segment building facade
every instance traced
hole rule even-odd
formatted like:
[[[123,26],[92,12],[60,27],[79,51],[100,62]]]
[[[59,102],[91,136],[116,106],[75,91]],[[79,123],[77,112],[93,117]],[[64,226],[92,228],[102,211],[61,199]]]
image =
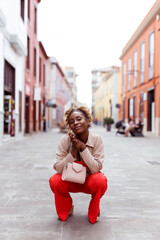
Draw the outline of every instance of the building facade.
[[[99,85],[94,91],[94,116],[98,124],[103,124],[103,121],[105,117],[112,117],[116,123],[120,118],[120,93],[121,95],[120,88],[120,71],[119,67],[115,66],[114,66],[112,67],[107,68],[105,72],[101,72],[101,75]]]
[[[92,114],[94,122],[96,120],[95,113],[95,92],[98,87],[99,86],[101,81],[101,77],[103,73],[107,73],[108,71],[108,69],[106,68],[96,68],[98,69],[93,69],[91,73],[92,75],[92,83],[91,81],[92,89]]]
[[[64,113],[67,109],[67,108],[71,107],[72,101],[72,90],[69,83],[68,82],[62,69],[57,60],[53,57],[51,58],[52,68],[52,100],[51,98],[53,106],[55,105],[55,108],[52,109],[52,121],[56,123],[56,126],[60,124],[60,123],[64,121]]]
[[[46,66],[46,128],[48,129],[52,129],[56,124],[56,123],[52,121],[52,106],[53,108],[52,99],[52,65],[50,59],[51,58],[48,58]]]
[[[71,88],[72,92],[72,106],[76,107],[78,105],[77,98],[77,81],[76,79],[78,75],[75,71],[76,70],[72,67],[66,66],[68,67],[63,67],[63,71],[68,82]]]
[[[39,124],[38,119],[38,115],[39,103],[41,94],[39,86],[39,44],[37,38],[37,18],[38,4],[41,0],[28,0],[28,11],[27,16],[28,20],[27,23],[27,54],[26,58],[25,75],[25,100],[24,98],[25,104],[25,122],[25,134],[34,132],[38,131]]]
[[[159,34],[160,26],[160,0],[155,2],[155,3],[144,19],[135,32],[122,51],[120,58],[122,62],[122,91],[121,93],[122,117],[126,122],[131,116],[136,122],[140,118],[142,118],[144,123],[144,132],[148,131],[153,133],[158,136],[160,135],[160,32]]]
[[[39,76],[39,80],[38,87],[40,90],[40,99],[38,102],[38,130],[41,131],[46,131],[46,119],[47,115],[46,108],[47,98],[46,100],[47,94],[47,85],[46,80],[47,72],[47,61],[48,57],[45,50],[43,45],[42,42],[39,42]]]
[[[7,139],[13,137],[18,138],[23,136],[24,130],[24,100],[24,76],[25,60],[25,56],[27,52],[27,11],[28,7],[27,5],[27,1],[18,1],[20,0],[13,1],[5,0],[1,0],[0,3],[0,145]]]

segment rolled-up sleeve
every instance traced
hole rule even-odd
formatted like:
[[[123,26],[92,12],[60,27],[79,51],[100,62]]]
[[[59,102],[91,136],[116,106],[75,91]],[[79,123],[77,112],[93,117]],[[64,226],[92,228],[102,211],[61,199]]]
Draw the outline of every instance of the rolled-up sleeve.
[[[58,174],[62,174],[62,171],[64,166],[67,162],[71,162],[75,161],[75,157],[74,159],[72,155],[68,150],[69,146],[69,140],[68,135],[67,137],[66,135],[62,137],[58,146],[58,148],[56,154],[56,160],[53,166],[53,167],[57,172]]]
[[[90,169],[91,173],[95,173],[99,172],[102,168],[102,164],[104,160],[104,148],[101,136],[96,136],[96,138],[94,140],[94,145],[92,151],[92,155],[91,153],[87,147],[86,147],[84,151],[80,152],[80,154],[82,158],[88,167]]]

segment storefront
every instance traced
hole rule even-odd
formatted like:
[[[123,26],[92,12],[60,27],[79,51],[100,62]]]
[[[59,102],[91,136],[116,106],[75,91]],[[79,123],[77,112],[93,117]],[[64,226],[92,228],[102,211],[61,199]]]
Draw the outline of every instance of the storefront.
[[[5,59],[4,68],[4,122],[3,127],[4,127],[3,131],[4,135],[16,136],[15,135],[15,70]]]

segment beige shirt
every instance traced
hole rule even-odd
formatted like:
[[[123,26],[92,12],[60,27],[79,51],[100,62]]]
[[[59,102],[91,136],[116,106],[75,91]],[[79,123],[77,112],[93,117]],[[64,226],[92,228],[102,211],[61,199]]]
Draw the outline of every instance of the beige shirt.
[[[88,139],[86,145],[86,147],[84,151],[80,152],[80,154],[83,160],[89,169],[91,173],[95,173],[99,172],[102,168],[102,164],[104,160],[104,148],[101,136],[100,136],[89,131],[89,134]],[[56,170],[58,174],[62,174],[62,172],[64,165],[68,162],[72,162],[76,160],[69,151],[70,139],[68,135],[66,134],[61,138],[56,154],[56,161],[53,166],[55,170]]]

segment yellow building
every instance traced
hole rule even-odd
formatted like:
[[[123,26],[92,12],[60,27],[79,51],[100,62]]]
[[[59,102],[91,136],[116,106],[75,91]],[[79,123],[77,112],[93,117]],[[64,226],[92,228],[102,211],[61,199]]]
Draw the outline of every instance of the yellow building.
[[[120,71],[119,67],[114,66],[110,68],[105,72],[106,73],[102,72],[100,77],[101,79],[98,87],[95,89],[94,94],[94,107],[95,119],[97,119],[99,124],[103,125],[103,119],[106,117],[112,117],[116,123],[120,118],[120,98],[121,86],[120,75]]]

